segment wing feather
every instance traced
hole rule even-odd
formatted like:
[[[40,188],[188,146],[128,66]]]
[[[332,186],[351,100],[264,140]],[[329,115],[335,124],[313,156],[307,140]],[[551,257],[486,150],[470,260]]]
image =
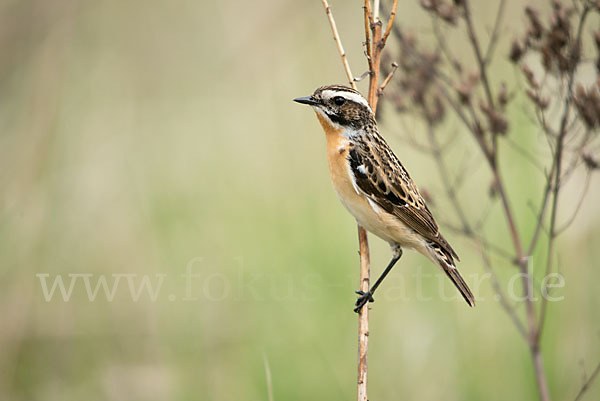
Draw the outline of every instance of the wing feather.
[[[435,221],[423,198],[405,168],[393,153],[383,138],[378,135],[368,137],[368,141],[357,140],[348,155],[348,160],[353,177],[357,187],[367,196],[370,201],[374,202],[387,212],[395,216],[416,232],[437,244],[452,257],[459,259],[456,253],[441,234]]]

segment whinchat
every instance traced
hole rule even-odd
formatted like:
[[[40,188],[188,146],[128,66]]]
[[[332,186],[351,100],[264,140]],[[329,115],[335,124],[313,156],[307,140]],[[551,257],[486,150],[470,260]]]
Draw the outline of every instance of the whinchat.
[[[296,98],[296,102],[309,105],[313,108],[325,133],[329,169],[334,188],[340,200],[361,226],[389,243],[393,252],[392,260],[368,292],[356,291],[359,295],[355,310],[359,310],[365,303],[372,302],[374,292],[401,256],[403,247],[413,249],[424,255],[445,272],[470,306],[474,306],[475,300],[469,288],[457,270],[455,262],[459,257],[440,232],[436,223],[417,187],[402,164],[379,133],[373,112],[366,99],[356,90],[340,85],[330,85],[318,88],[311,96]]]

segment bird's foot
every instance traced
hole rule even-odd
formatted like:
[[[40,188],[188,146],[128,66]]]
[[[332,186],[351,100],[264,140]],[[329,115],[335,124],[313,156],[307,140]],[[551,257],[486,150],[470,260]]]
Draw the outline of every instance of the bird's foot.
[[[354,308],[354,312],[358,313],[361,308],[368,302],[374,302],[374,300],[371,292],[370,291],[364,292],[360,290],[354,292],[359,295],[359,296],[355,304],[356,308]]]

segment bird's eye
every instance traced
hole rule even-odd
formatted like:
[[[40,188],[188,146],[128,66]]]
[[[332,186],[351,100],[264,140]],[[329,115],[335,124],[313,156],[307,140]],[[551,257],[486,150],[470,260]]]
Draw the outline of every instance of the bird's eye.
[[[346,100],[344,97],[340,96],[337,96],[333,98],[333,102],[338,106],[340,106],[344,104]]]

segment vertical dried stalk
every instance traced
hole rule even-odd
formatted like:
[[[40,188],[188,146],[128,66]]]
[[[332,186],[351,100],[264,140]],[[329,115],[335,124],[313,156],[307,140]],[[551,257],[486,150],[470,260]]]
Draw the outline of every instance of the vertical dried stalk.
[[[398,1],[394,0],[393,6],[385,32],[382,37],[382,24],[379,18],[380,1],[374,0],[372,9],[369,0],[364,0],[364,18],[366,54],[369,68],[369,86],[368,101],[373,111],[376,112],[377,100],[390,80],[397,67],[396,64],[380,88],[379,78],[381,55],[387,39],[390,34],[395,16]],[[358,312],[358,368],[357,387],[358,401],[367,401],[367,362],[369,327],[368,314],[368,302]],[[360,281],[359,286],[361,291],[368,292],[370,285],[370,259],[367,233],[365,229],[359,225],[358,230],[360,258]],[[354,79],[338,33],[334,18],[327,0],[322,0],[337,46],[347,77],[352,88],[356,89]]]
[[[369,327],[369,309],[367,303],[359,310],[358,333],[358,370],[357,387],[358,401],[367,401],[367,375],[368,371],[367,362]],[[370,283],[370,257],[368,244],[367,233],[365,229],[359,225],[358,230],[360,253],[360,290],[366,293],[369,289]]]
[[[372,10],[369,0],[364,0],[364,9],[365,42],[367,59],[369,70],[369,82],[368,101],[374,113],[376,112],[377,100],[390,80],[396,67],[392,70],[380,88],[379,84],[381,54],[392,27],[398,0],[394,1],[385,33],[382,38],[382,24],[379,18],[379,9],[380,5],[378,0],[374,0]],[[368,323],[368,302],[359,311],[359,344],[358,367],[358,401],[367,401],[367,360],[369,328]],[[369,289],[370,283],[370,268],[369,253],[366,230],[359,226],[359,237],[361,262],[360,290],[366,293]]]
[[[356,89],[356,87],[350,67],[338,33],[335,21],[332,14],[330,6],[326,0],[322,0],[322,3],[325,9],[334,37],[338,50],[340,57],[341,57],[345,72],[347,76],[349,83],[352,88]]]
[[[357,381],[359,401],[367,401],[367,371],[368,335],[369,335],[368,320],[368,303],[359,311],[358,336],[358,376]],[[370,258],[367,234],[366,230],[358,224],[359,251],[360,253],[360,282],[359,286],[362,291],[368,292],[370,284]],[[338,49],[346,75],[352,88],[356,90],[356,85],[346,56],[343,47],[330,6],[326,0],[322,0]],[[367,14],[365,14],[365,20],[367,20]]]

